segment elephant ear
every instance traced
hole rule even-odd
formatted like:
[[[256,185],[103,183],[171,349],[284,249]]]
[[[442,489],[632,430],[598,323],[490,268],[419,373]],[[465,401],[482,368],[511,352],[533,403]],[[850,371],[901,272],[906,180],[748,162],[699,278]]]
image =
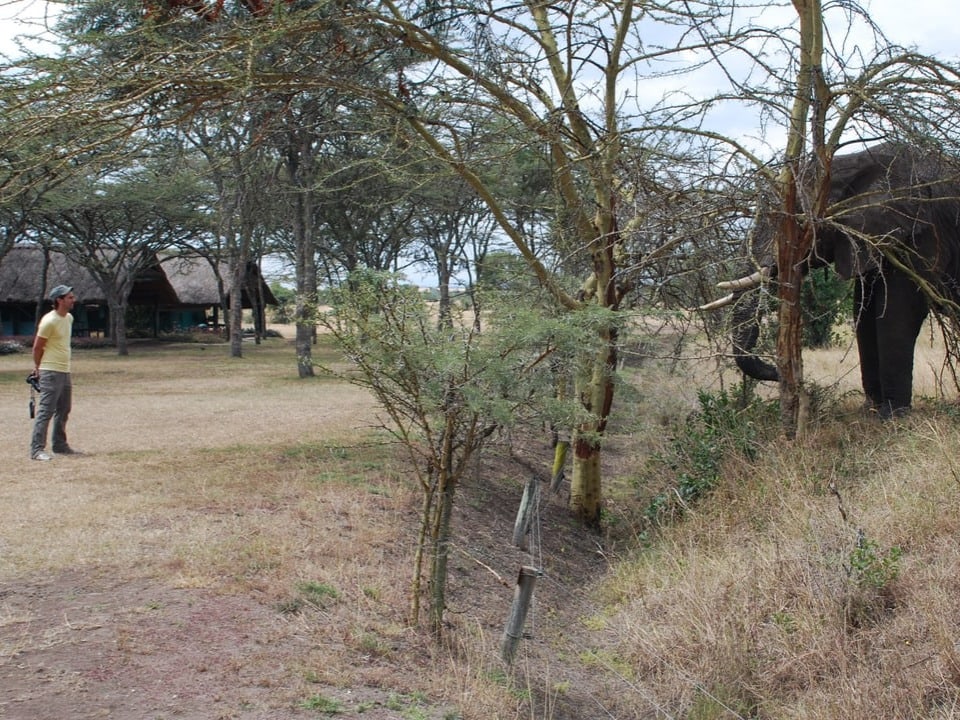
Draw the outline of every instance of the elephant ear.
[[[903,236],[902,220],[895,206],[898,198],[895,191],[891,196],[891,178],[889,170],[901,151],[894,144],[884,144],[861,153],[833,157],[830,197],[835,214],[818,244],[824,255],[833,261],[839,275],[845,280],[879,270],[882,260],[882,252],[867,238],[884,238],[884,242]]]

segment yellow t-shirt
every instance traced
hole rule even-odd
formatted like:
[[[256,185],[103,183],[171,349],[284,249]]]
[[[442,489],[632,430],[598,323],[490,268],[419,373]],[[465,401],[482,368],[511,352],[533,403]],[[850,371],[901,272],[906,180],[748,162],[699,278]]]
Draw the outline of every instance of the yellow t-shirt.
[[[68,373],[70,372],[71,350],[71,341],[73,318],[72,314],[68,313],[64,316],[60,316],[55,310],[51,310],[41,318],[37,331],[37,335],[46,339],[40,369]]]

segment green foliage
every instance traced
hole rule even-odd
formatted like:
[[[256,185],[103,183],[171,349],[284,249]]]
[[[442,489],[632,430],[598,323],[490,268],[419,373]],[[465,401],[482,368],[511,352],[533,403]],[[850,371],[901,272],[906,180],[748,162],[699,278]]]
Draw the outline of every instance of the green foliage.
[[[500,251],[494,251],[487,254],[477,266],[477,290],[485,294],[497,293],[517,295],[527,293],[536,292],[537,283],[536,278],[527,262],[520,256],[515,253]]]
[[[450,520],[456,486],[487,439],[497,429],[527,422],[540,424],[570,421],[575,415],[576,402],[555,400],[559,358],[567,358],[581,350],[574,339],[601,335],[590,321],[578,328],[567,318],[549,319],[526,304],[513,303],[481,332],[471,315],[434,318],[420,293],[394,276],[364,269],[351,274],[346,283],[332,293],[334,311],[320,317],[352,365],[346,377],[373,393],[386,419],[385,426],[405,449],[424,496],[421,535],[415,558],[412,618],[417,621],[422,552],[430,558],[431,623],[436,634],[441,629]],[[577,313],[587,319],[595,317],[588,313]]]
[[[890,547],[886,552],[882,552],[876,542],[864,536],[862,532],[858,535],[857,544],[850,554],[849,559],[849,572],[851,578],[857,586],[863,589],[880,590],[886,587],[899,576],[902,551],[899,546]]]
[[[899,577],[902,552],[900,546],[894,546],[883,552],[876,542],[866,537],[861,529],[857,535],[857,542],[847,558],[846,572],[850,583],[844,601],[845,620],[853,629],[865,627],[875,623],[887,612],[896,606],[891,584]]]
[[[307,606],[318,608],[322,608],[326,606],[328,600],[335,600],[339,598],[339,593],[333,586],[313,581],[306,581],[297,584],[295,596],[280,603],[277,609],[283,614],[294,614],[299,612]]]
[[[731,717],[742,718],[754,718],[758,716],[758,706],[757,701],[747,697],[742,697],[742,691],[735,687],[718,686],[710,689],[700,688],[696,694],[690,708],[685,717],[689,720],[720,720]]]
[[[294,322],[295,318],[296,292],[292,289],[277,281],[270,282],[270,289],[278,303],[271,311],[273,322],[285,324]]]
[[[755,460],[762,430],[766,427],[775,427],[776,402],[754,400],[745,408],[739,408],[737,399],[740,393],[721,391],[715,394],[700,390],[698,397],[700,409],[687,417],[684,423],[677,428],[666,451],[652,458],[652,474],[657,477],[668,475],[671,479],[669,486],[656,494],[646,508],[645,515],[650,522],[658,524],[682,514],[685,507],[699,500],[716,486],[720,479],[724,460],[735,453],[749,462]]]
[[[350,380],[372,390],[393,421],[396,432],[404,438],[416,430],[425,438],[435,437],[440,422],[454,422],[458,432],[468,432],[478,426],[508,426],[523,422],[571,422],[576,416],[577,403],[557,401],[554,392],[558,374],[595,336],[600,319],[588,313],[568,314],[552,319],[529,305],[492,308],[489,326],[478,332],[471,317],[454,317],[450,325],[443,327],[433,318],[420,292],[389,275],[367,271],[353,273],[346,284],[333,293],[335,314],[322,318],[358,371]]]
[[[326,599],[337,599],[340,593],[330,585],[313,581],[306,581],[298,584],[297,589],[301,596],[309,603],[322,607]]]
[[[306,699],[300,703],[300,708],[311,710],[328,715],[335,715],[343,712],[343,705],[338,701],[327,698],[321,695],[316,695]]]
[[[803,286],[801,298],[803,317],[803,346],[810,348],[828,348],[835,340],[833,330],[840,318],[849,312],[852,300],[851,283],[839,277],[830,265],[810,272]]]

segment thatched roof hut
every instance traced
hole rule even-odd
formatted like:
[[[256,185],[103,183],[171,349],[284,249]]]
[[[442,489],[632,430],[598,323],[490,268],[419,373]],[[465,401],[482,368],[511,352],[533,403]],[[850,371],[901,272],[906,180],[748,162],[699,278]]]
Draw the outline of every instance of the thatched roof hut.
[[[217,274],[225,283],[229,283],[229,266],[222,262],[218,264],[216,274],[209,260],[198,255],[179,255],[164,258],[161,263],[167,278],[174,289],[180,306],[210,307],[220,304]],[[247,267],[246,277],[241,296],[243,309],[256,306],[249,294],[259,286],[259,294],[265,305],[278,305],[277,300],[260,274],[256,264],[250,261]]]
[[[74,309],[75,329],[78,333],[105,332],[108,327],[106,301],[103,292],[90,271],[59,252],[49,251],[34,245],[17,245],[0,259],[0,335],[29,335],[33,333],[39,308],[47,309],[46,296],[50,288],[62,283],[71,286],[79,301]],[[171,257],[153,263],[137,272],[128,302],[131,307],[148,308],[154,317],[154,327],[193,325],[204,321],[208,310],[216,317],[220,299],[216,277],[209,262],[200,256]],[[256,305],[248,293],[248,288],[259,288],[264,304],[277,304],[277,300],[259,274],[256,264],[250,263],[247,270],[247,280],[242,295],[243,308],[250,308]],[[222,277],[227,277],[226,264],[221,264]]]
[[[39,301],[45,301],[48,290],[60,284],[70,285],[81,302],[96,302],[104,300],[102,292],[89,271],[69,261],[62,253],[46,252],[38,246],[14,246],[0,261],[0,305],[35,304]]]
[[[13,247],[0,261],[0,304],[34,304],[39,300],[45,300],[49,289],[61,284],[72,287],[79,303],[86,305],[97,305],[106,304],[106,297],[90,270],[57,251],[47,251],[36,245],[19,245]],[[153,306],[178,303],[177,296],[159,264],[156,262],[137,272],[129,299],[130,305],[144,305]]]

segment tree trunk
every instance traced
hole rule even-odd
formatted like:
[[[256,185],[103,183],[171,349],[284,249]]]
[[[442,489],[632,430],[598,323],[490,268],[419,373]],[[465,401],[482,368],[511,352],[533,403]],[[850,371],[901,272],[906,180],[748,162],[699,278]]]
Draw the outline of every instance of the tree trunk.
[[[430,624],[433,635],[438,638],[442,633],[445,604],[445,594],[451,530],[451,522],[456,484],[456,479],[446,470],[442,470],[439,504],[436,509],[438,514],[433,549],[431,576],[431,591]]]
[[[792,439],[804,431],[800,423],[801,398],[803,391],[801,289],[805,266],[812,246],[812,228],[808,220],[801,225],[797,218],[799,192],[796,169],[807,161],[806,140],[808,117],[812,112],[813,147],[821,154],[824,144],[824,116],[827,100],[822,69],[823,33],[820,0],[793,0],[800,22],[800,61],[787,145],[786,164],[781,181],[784,215],[777,252],[780,308],[777,350],[780,381],[781,420],[786,437]],[[824,190],[815,183],[814,187],[819,191]]]
[[[298,189],[295,199],[296,206],[293,218],[293,227],[295,246],[295,282],[296,286],[295,317],[296,330],[295,345],[298,373],[300,379],[315,376],[312,360],[312,345],[315,336],[317,304],[317,275],[314,254],[312,231],[312,203],[309,189]]]
[[[265,306],[260,279],[261,277],[259,263],[256,266],[256,275],[252,277],[252,273],[245,273],[248,296],[250,297],[252,308],[252,317],[254,330],[255,344],[260,345],[262,340],[265,336],[265,328],[266,324],[265,315]]]
[[[573,443],[574,453],[572,464],[570,507],[579,521],[587,527],[599,528],[601,517],[601,450],[599,442],[590,440],[577,429]]]
[[[232,258],[231,263],[231,276],[232,280],[229,294],[230,300],[229,314],[231,357],[242,358],[242,340],[243,336],[242,319],[242,271],[233,265],[235,264],[239,266],[242,261],[238,258]]]
[[[454,403],[454,409],[448,409],[437,455],[437,475],[439,496],[434,507],[436,515],[433,525],[430,588],[431,595],[430,612],[430,624],[433,635],[438,639],[442,632],[450,538],[452,511],[457,478],[454,468],[454,447],[456,428],[457,403]]]
[[[419,622],[421,591],[421,583],[423,568],[423,560],[429,534],[430,520],[435,494],[435,485],[432,478],[427,478],[428,485],[423,488],[424,492],[417,543],[414,555],[413,571],[411,585],[411,603],[409,621],[412,626],[416,626]]]
[[[129,356],[129,350],[126,326],[126,304],[113,299],[108,301],[112,329],[114,333],[114,342],[118,356]]]
[[[445,262],[440,262],[437,267],[438,273],[438,328],[451,328],[453,324],[450,291],[450,273]]]
[[[582,424],[574,430],[571,442],[574,452],[571,482],[570,508],[583,524],[589,527],[600,528],[602,493],[601,450],[607,422],[612,406],[615,388],[614,377],[617,355],[616,343],[618,334],[615,327],[607,327],[602,332],[603,346],[594,359],[590,383],[579,391],[579,396],[585,400],[585,407],[594,417],[593,421]]]
[[[791,209],[796,197],[795,188],[787,200],[787,213],[781,234],[782,242],[778,245],[779,291],[779,325],[777,343],[778,368],[780,381],[780,408],[782,426],[787,438],[794,439],[799,431],[799,413],[803,379],[801,290],[803,279],[801,268],[804,258],[800,230]]]

